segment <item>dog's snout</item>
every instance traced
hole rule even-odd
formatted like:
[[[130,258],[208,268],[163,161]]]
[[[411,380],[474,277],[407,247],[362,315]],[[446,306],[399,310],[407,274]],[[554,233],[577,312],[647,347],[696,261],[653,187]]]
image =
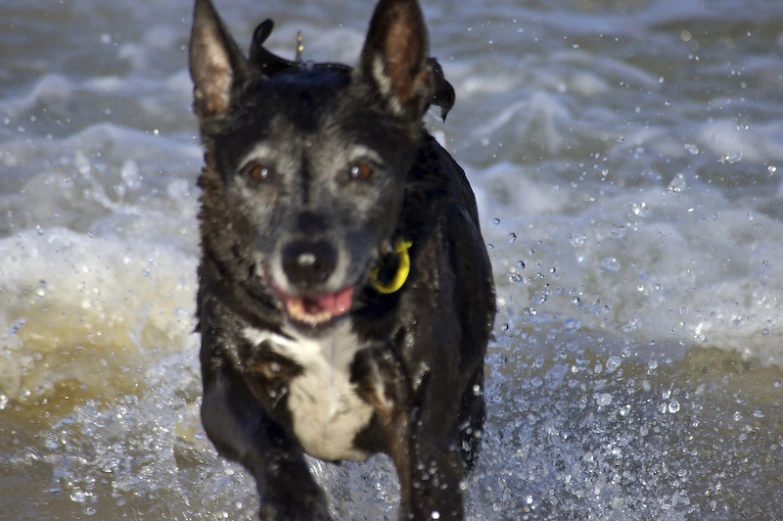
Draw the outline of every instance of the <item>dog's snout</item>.
[[[307,241],[299,241],[288,245],[283,249],[282,256],[283,271],[291,284],[305,288],[323,284],[334,271],[337,263],[337,253],[334,247],[324,241],[311,242]]]
[[[326,229],[326,221],[325,217],[309,211],[305,211],[300,214],[297,221],[299,232],[304,235],[310,236],[323,233]]]

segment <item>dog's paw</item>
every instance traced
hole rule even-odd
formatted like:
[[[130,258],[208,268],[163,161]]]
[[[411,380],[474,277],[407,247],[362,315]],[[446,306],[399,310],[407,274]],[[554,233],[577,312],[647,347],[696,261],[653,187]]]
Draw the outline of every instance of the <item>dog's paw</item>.
[[[291,496],[284,498],[268,498],[261,506],[259,517],[261,521],[331,521],[328,511],[327,504],[325,498],[321,496],[309,497],[298,497]]]

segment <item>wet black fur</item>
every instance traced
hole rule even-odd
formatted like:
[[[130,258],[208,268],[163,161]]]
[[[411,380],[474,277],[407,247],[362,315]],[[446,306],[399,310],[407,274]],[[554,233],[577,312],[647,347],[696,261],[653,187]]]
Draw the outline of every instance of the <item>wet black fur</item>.
[[[381,376],[386,398],[395,405],[389,410],[380,409],[353,444],[367,451],[391,454],[401,482],[400,520],[428,521],[435,510],[442,520],[463,520],[461,483],[478,453],[484,416],[483,361],[495,313],[494,289],[489,261],[480,230],[475,198],[461,167],[424,129],[421,119],[428,105],[440,105],[444,116],[454,103],[454,92],[436,61],[427,58],[413,97],[395,106],[373,81],[360,82],[355,69],[341,64],[303,65],[274,56],[261,46],[272,28],[267,21],[256,31],[248,61],[243,57],[207,0],[197,0],[191,49],[191,70],[196,86],[196,108],[206,161],[198,183],[202,190],[200,218],[202,255],[198,271],[198,325],[202,338],[201,360],[204,394],[202,417],[205,430],[221,455],[239,462],[254,476],[260,496],[260,517],[268,521],[326,521],[329,517],[325,495],[313,479],[293,432],[285,393],[287,384],[304,370],[299,365],[245,339],[240,332],[247,326],[281,333],[286,317],[255,265],[258,230],[273,230],[277,222],[260,222],[231,195],[239,157],[258,141],[281,139],[274,115],[283,112],[296,130],[305,133],[318,128],[327,117],[341,128],[334,140],[361,139],[388,160],[386,184],[364,188],[346,185],[343,203],[349,215],[357,198],[372,197],[380,203],[352,224],[365,229],[375,242],[365,245],[369,264],[357,276],[356,296],[348,320],[365,347],[351,364],[351,378],[359,394],[373,405],[378,401],[372,377]],[[381,295],[369,285],[368,267],[396,262],[388,253],[392,239],[401,236],[411,241],[411,274],[402,289],[389,295]],[[226,106],[208,93],[214,73],[225,73],[204,63],[203,34],[216,38],[230,63],[231,79]],[[377,9],[368,39],[392,23],[421,23],[415,0],[383,0]],[[358,67],[366,69],[367,49]],[[275,363],[274,375],[264,370]]]

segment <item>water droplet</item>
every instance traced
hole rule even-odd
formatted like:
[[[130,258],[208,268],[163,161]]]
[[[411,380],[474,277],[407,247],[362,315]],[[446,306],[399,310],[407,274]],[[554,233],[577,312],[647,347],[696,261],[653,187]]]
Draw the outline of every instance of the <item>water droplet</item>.
[[[26,323],[26,319],[22,318],[21,318],[17,320],[8,328],[7,332],[9,335],[13,335],[17,333]]]
[[[735,421],[740,421],[743,417],[742,413],[739,411],[735,411],[733,415],[734,422]]]
[[[610,236],[613,238],[621,238],[625,237],[626,233],[626,231],[625,227],[626,226],[614,224],[616,225],[612,225],[612,227],[610,231]]]
[[[509,233],[509,243],[512,244],[517,240],[517,236],[516,233],[512,233]]]
[[[620,358],[616,356],[612,356],[607,360],[606,365],[606,369],[608,372],[612,372],[618,368],[621,364],[622,362]]]
[[[632,318],[629,322],[622,327],[622,331],[625,333],[631,333],[639,330],[640,322],[638,318]]]
[[[440,513],[437,511],[433,511],[431,514],[431,518],[436,520],[440,518]]]
[[[578,330],[581,326],[581,321],[571,318],[567,318],[564,322],[564,326],[567,331],[574,331]]]
[[[679,412],[680,408],[680,404],[677,400],[673,400],[669,403],[668,407],[668,411],[671,413],[675,413]]]
[[[634,202],[631,206],[633,214],[639,217],[646,217],[650,214],[650,210],[646,202]]]
[[[492,222],[494,223],[492,224],[499,225],[501,221],[500,220],[499,218],[494,218]]]
[[[738,162],[742,160],[742,152],[736,152],[731,154],[727,154],[723,156],[718,161],[723,164],[728,164],[730,165]]]
[[[684,147],[686,151],[693,155],[697,155],[699,152],[699,147],[693,144],[685,144]]]
[[[613,400],[612,394],[608,393],[599,393],[596,397],[596,404],[600,407],[607,406],[611,404]]]
[[[75,502],[80,503],[84,503],[86,500],[86,495],[83,491],[79,489],[75,489],[70,495],[70,499]]]
[[[687,188],[687,184],[684,175],[681,173],[676,175],[668,185],[668,190],[674,193],[681,193]]]
[[[621,266],[616,257],[605,257],[601,262],[601,267],[606,270],[613,272],[618,272]]]
[[[8,396],[2,393],[0,393],[0,410],[4,410],[7,406],[9,400]]]

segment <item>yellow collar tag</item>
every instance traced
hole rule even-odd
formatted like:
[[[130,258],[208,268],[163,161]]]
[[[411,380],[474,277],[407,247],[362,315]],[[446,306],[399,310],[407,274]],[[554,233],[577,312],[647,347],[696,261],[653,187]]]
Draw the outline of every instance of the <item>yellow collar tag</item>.
[[[412,245],[412,242],[400,238],[396,240],[394,250],[398,257],[398,266],[394,275],[390,281],[385,284],[378,280],[379,268],[375,268],[370,272],[371,276],[371,286],[377,291],[382,294],[390,294],[396,292],[403,286],[407,279],[410,272],[410,258],[408,250]]]

